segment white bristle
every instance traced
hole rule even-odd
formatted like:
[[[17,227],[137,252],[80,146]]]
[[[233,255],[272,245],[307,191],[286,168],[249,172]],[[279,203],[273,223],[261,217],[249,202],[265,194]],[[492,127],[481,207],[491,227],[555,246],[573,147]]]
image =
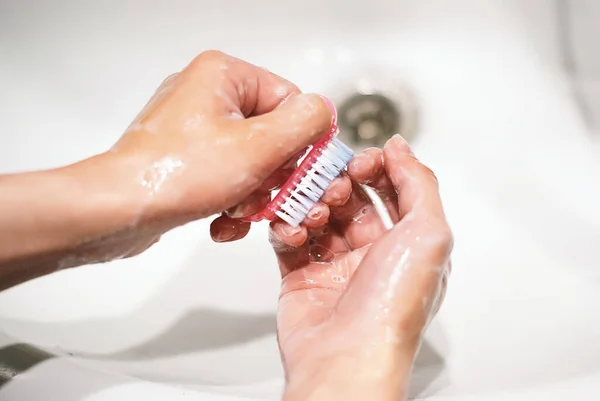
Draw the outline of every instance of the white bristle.
[[[287,214],[281,211],[277,211],[276,214],[276,215],[289,224],[295,227],[299,225],[295,222],[296,220]]]
[[[304,177],[298,185],[297,188],[297,192],[302,196],[300,193],[304,194],[309,199],[314,203],[317,202],[324,192],[319,186],[313,185],[309,178]]]
[[[335,169],[334,171],[330,171],[327,164],[323,164],[319,162],[315,163],[315,169],[318,170],[320,175],[324,176],[327,180],[332,181],[336,174]]]
[[[332,181],[325,178],[317,173],[317,169],[320,170],[323,168],[319,169],[320,165],[319,167],[315,162],[315,164],[312,169],[308,171],[307,175],[311,178],[313,182],[317,184],[323,191],[327,189],[328,185]]]
[[[314,203],[309,199],[305,196],[298,194],[297,190],[292,193],[292,196],[299,202],[308,210],[312,207]]]
[[[322,152],[306,175],[292,191],[276,214],[286,222],[296,228],[304,219],[310,210],[319,200],[329,185],[340,173],[347,165],[354,155],[353,151],[335,137]]]
[[[308,211],[304,212],[300,209],[296,208],[294,204],[292,204],[291,199],[292,198],[288,198],[285,203],[281,206],[282,210],[286,212],[290,215],[295,218],[295,219],[300,218],[307,213],[308,213]]]
[[[324,156],[325,154],[334,166],[342,168],[345,164],[343,160],[339,158],[332,152],[328,151],[328,149],[325,149],[323,152]]]
[[[298,210],[302,212],[303,213],[308,213],[309,211],[309,209],[302,204],[293,197],[289,196],[291,197],[288,200],[288,202],[292,205],[295,210]]]

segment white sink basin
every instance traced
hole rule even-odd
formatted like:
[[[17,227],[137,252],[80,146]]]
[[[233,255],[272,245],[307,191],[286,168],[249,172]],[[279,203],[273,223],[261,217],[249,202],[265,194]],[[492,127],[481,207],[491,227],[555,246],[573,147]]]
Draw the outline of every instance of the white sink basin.
[[[360,78],[392,90],[396,82],[409,82],[419,99],[421,120],[414,151],[439,174],[448,215],[456,235],[454,270],[445,305],[429,332],[414,375],[412,396],[430,400],[597,400],[600,396],[600,187],[600,154],[567,91],[566,78],[542,56],[519,1],[454,1],[284,2],[267,0],[229,5],[216,1],[125,2],[23,1],[0,3],[0,172],[45,168],[72,162],[110,147],[165,76],[180,69],[201,50],[216,48],[265,67],[297,83],[304,90],[338,97]],[[0,346],[29,342],[57,355],[24,371],[0,388],[0,400],[46,400],[49,393],[68,401],[149,400],[215,400],[216,395],[278,400],[283,383],[274,330],[279,274],[267,242],[265,226],[257,226],[246,240],[232,245],[214,245],[208,236],[208,221],[200,221],[172,232],[150,251],[134,259],[66,271],[0,293]]]

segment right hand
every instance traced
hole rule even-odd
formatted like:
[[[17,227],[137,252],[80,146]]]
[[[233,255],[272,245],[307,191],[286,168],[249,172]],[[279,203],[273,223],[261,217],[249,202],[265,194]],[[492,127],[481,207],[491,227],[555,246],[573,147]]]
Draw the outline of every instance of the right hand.
[[[141,205],[146,207],[141,220],[163,220],[166,226],[174,226],[230,209],[233,218],[252,213],[246,206],[260,208],[268,201],[269,190],[276,186],[285,174],[280,169],[330,129],[332,117],[325,102],[317,95],[302,94],[295,85],[264,69],[217,51],[208,51],[199,55],[182,71],[167,78],[109,153],[112,158],[122,159],[120,175],[129,179],[138,190]]]
[[[286,173],[281,166],[291,165],[299,153],[330,130],[332,115],[320,96],[302,94],[293,84],[263,69],[217,51],[208,51],[199,55],[182,71],[168,77],[157,90],[120,139],[109,151],[60,169],[0,177],[2,210],[0,226],[12,228],[0,233],[0,289],[61,269],[137,255],[159,240],[162,234],[175,227],[229,209],[234,218],[252,212],[252,207],[261,208],[269,199],[269,190],[279,185]],[[242,223],[236,232],[222,227],[220,240],[228,240],[243,237],[250,227],[250,223]]]

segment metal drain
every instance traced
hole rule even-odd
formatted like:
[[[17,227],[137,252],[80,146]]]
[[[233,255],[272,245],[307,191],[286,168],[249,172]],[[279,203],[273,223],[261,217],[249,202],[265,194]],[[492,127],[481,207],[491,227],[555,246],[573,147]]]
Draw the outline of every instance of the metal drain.
[[[356,81],[350,80],[345,84],[341,83],[336,90],[335,103],[338,107],[338,124],[340,128],[340,139],[357,151],[370,147],[382,147],[389,138],[399,132],[410,144],[416,139],[418,122],[418,106],[416,97],[410,86],[406,83],[388,80],[377,85],[371,83],[365,87],[364,83],[369,81],[364,76],[377,76],[372,74],[366,74]]]
[[[344,102],[340,107],[338,111],[338,115],[340,130],[348,136],[347,141],[352,144],[359,144],[362,146],[380,146],[390,137],[399,132],[401,116],[392,101],[380,94],[356,94]]]

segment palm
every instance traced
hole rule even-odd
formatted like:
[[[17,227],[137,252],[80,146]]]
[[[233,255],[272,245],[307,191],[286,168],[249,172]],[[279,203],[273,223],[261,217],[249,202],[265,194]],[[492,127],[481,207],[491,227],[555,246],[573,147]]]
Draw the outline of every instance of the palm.
[[[280,231],[281,223],[274,223],[272,241],[277,253],[283,280],[279,304],[278,333],[281,352],[288,370],[297,365],[311,353],[322,356],[335,347],[329,340],[336,341],[345,325],[337,324],[342,317],[336,313],[336,306],[372,243],[381,237],[386,231],[379,216],[367,197],[357,184],[353,186],[350,197],[342,206],[331,206],[328,223],[320,227],[318,223],[297,234],[305,239],[298,247],[291,247],[276,240],[286,235]],[[352,344],[346,343],[347,348],[353,348]]]
[[[330,324],[335,318],[335,308],[349,281],[357,268],[366,249],[349,251],[336,255],[334,260],[327,264],[319,262],[310,262],[301,266],[285,275],[279,304],[278,331],[279,342],[282,355],[288,367],[298,366],[300,360],[310,353],[316,352],[321,355],[333,346],[326,339],[337,339],[340,326]],[[312,342],[312,338],[319,340]]]
[[[361,355],[370,355],[375,352],[391,355],[390,348],[402,342],[414,351],[417,347],[422,331],[439,306],[444,292],[452,238],[444,217],[433,174],[402,148],[388,147],[385,169],[380,151],[370,150],[363,154],[374,160],[374,167],[361,170],[360,166],[350,165],[349,174],[354,182],[343,204],[334,207],[330,201],[341,197],[323,197],[330,214],[319,221],[307,222],[301,230],[290,233],[282,222],[272,223],[271,240],[277,256],[283,279],[279,305],[278,324],[279,343],[287,374],[301,366],[313,364],[335,354],[345,354],[355,361],[361,361]],[[395,226],[387,231],[372,203],[356,182],[367,183],[381,196]],[[409,170],[414,170],[414,177],[406,177]]]

